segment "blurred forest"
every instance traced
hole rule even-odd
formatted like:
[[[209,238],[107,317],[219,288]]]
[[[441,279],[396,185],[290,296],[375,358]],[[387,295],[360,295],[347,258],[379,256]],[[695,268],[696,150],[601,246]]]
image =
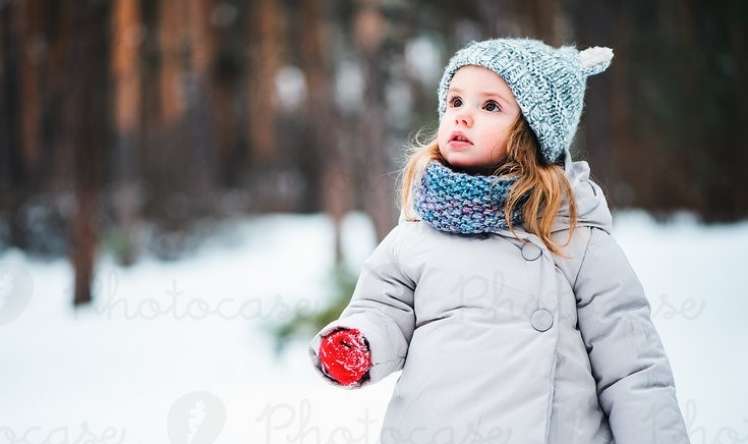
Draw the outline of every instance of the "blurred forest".
[[[639,207],[663,219],[676,210],[692,210],[706,222],[734,221],[748,216],[747,88],[739,86],[746,76],[746,23],[748,3],[742,0],[696,1],[465,0],[458,2],[378,0],[355,1],[273,0],[0,0],[0,249],[15,247],[35,256],[68,256],[75,269],[75,304],[89,303],[96,248],[110,248],[122,264],[133,264],[145,251],[167,260],[180,257],[218,221],[235,216],[272,212],[327,213],[338,223],[346,212],[357,208],[371,217],[380,239],[396,221],[395,184],[407,142],[419,128],[436,128],[436,85],[449,56],[468,41],[505,36],[540,38],[553,45],[575,43],[580,50],[592,46],[611,46],[615,54],[610,70],[589,79],[586,106],[572,152],[591,163],[593,177],[604,187],[612,208]]]

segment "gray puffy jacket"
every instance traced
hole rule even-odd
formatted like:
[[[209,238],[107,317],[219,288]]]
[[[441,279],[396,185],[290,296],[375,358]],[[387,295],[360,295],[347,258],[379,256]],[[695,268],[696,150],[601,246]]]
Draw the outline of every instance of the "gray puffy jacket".
[[[400,220],[364,262],[353,296],[339,318],[325,326],[310,340],[308,351],[317,374],[329,384],[340,387],[322,374],[317,354],[321,337],[339,326],[359,329],[370,343],[373,364],[369,380],[352,388],[366,387],[401,369],[386,412],[380,437],[381,443],[465,443],[582,444],[615,443],[620,444],[689,443],[688,433],[678,404],[672,370],[659,336],[651,320],[650,307],[644,291],[627,258],[611,234],[612,220],[602,189],[590,178],[587,161],[572,162],[567,150],[566,174],[574,188],[579,218],[573,239],[564,251],[572,259],[553,258],[539,238],[517,227],[518,240],[508,231],[481,238],[439,232],[426,223]],[[569,215],[565,205],[555,223],[553,237],[561,246],[566,240]]]

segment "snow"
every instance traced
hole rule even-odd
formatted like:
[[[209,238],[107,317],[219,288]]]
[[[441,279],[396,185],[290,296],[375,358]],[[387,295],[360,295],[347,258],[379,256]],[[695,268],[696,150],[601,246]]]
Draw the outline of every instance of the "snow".
[[[262,324],[286,319],[293,307],[320,308],[327,302],[328,276],[332,262],[332,229],[327,216],[276,214],[234,221],[190,259],[164,263],[148,257],[129,268],[118,267],[106,254],[99,257],[94,285],[96,305],[76,312],[70,307],[72,274],[66,260],[46,262],[32,259],[13,249],[0,254],[0,400],[0,442],[61,443],[80,441],[137,443],[168,442],[176,443],[295,442],[302,443],[375,442],[398,372],[363,390],[336,389],[314,374],[306,350],[307,340],[296,341],[277,361],[272,352],[274,342],[262,331]],[[652,305],[653,317],[673,367],[679,400],[694,444],[748,436],[748,401],[743,377],[748,371],[746,308],[748,248],[748,222],[705,227],[686,214],[669,223],[657,224],[643,211],[615,213],[615,234],[645,288]],[[344,225],[344,249],[355,270],[376,245],[371,221],[360,212],[347,215]]]
[[[279,102],[282,108],[287,111],[292,111],[300,108],[307,97],[307,84],[302,70],[296,66],[292,65],[285,65],[279,69],[275,77],[276,91]]]
[[[436,86],[440,79],[442,68],[442,57],[438,45],[433,39],[426,35],[420,35],[406,42],[404,52],[406,67],[410,74],[421,81],[424,85],[428,85],[429,87]]]
[[[337,69],[335,85],[335,99],[338,106],[344,111],[350,113],[354,112],[362,108],[364,101],[364,95],[365,84],[364,74],[360,65],[353,60],[343,59]]]

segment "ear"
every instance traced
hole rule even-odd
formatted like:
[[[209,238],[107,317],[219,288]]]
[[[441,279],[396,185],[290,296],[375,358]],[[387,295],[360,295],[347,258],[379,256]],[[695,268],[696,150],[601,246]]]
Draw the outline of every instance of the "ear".
[[[580,51],[577,56],[579,62],[583,73],[587,76],[595,75],[604,71],[608,68],[611,63],[613,56],[613,52],[611,48],[605,47],[598,47],[596,46]]]

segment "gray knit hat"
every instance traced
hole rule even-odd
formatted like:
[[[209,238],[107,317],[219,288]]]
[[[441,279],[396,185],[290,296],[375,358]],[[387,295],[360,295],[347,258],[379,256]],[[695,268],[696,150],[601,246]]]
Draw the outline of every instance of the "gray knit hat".
[[[583,107],[587,77],[605,71],[611,63],[613,51],[606,47],[595,47],[580,51],[573,46],[552,47],[538,40],[529,38],[500,38],[477,42],[473,40],[454,54],[445,68],[438,88],[439,118],[443,118],[447,105],[446,101],[449,84],[456,71],[464,65],[480,65],[497,73],[507,84],[513,93],[523,114],[539,141],[542,160],[547,164],[556,163],[574,138]]]

